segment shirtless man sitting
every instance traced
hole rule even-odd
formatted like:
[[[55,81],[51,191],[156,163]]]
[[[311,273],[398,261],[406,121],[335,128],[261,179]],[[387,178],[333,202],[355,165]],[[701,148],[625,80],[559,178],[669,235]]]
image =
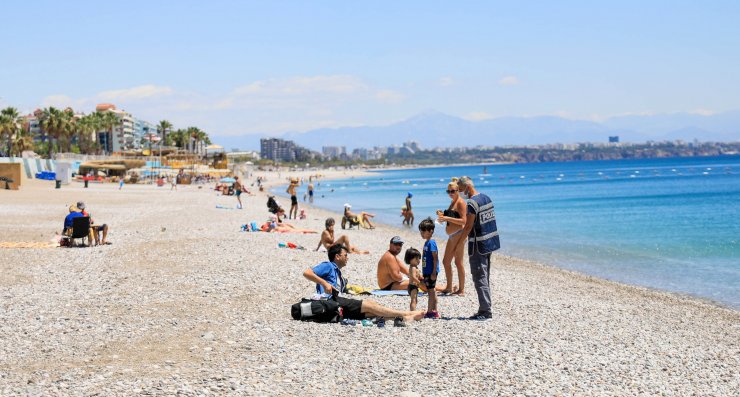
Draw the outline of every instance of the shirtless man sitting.
[[[396,257],[401,251],[404,242],[400,236],[394,236],[390,241],[388,251],[384,253],[378,263],[377,270],[378,287],[382,290],[407,290],[409,283],[408,276],[409,272],[408,268]]]
[[[335,220],[332,218],[327,218],[325,222],[326,229],[322,233],[319,243],[316,249],[317,252],[322,245],[328,250],[331,246],[336,244],[340,244],[348,248],[350,253],[359,254],[369,254],[369,251],[364,250],[360,250],[356,247],[351,245],[348,237],[345,235],[343,235],[334,241],[334,230]]]

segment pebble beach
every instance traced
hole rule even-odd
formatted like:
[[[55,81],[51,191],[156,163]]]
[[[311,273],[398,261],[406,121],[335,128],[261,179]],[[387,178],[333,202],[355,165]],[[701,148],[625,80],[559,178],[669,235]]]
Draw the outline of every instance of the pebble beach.
[[[477,299],[469,275],[465,297],[439,297],[441,320],[424,320],[394,328],[391,321],[384,328],[298,322],[290,317],[290,305],[313,294],[315,286],[301,276],[305,269],[326,260],[326,252],[315,252],[320,235],[240,232],[240,225],[268,220],[265,192],[243,197],[244,209],[236,209],[236,197],[216,195],[211,185],[170,186],[93,184],[86,190],[77,182],[55,190],[52,183],[29,181],[18,191],[0,191],[0,242],[48,242],[61,227],[70,205],[83,200],[96,222],[109,224],[111,245],[88,248],[0,248],[0,396],[321,395],[636,396],[736,396],[740,394],[740,312],[695,298],[616,283],[498,254],[492,260],[493,320],[483,322],[460,320],[477,312]],[[346,233],[354,245],[372,252],[368,255],[351,255],[344,273],[350,283],[376,289],[376,265],[392,236],[401,235],[410,247],[424,244],[416,228],[395,227],[379,224],[375,230],[341,230],[341,214],[313,208],[299,200],[309,217],[285,222],[321,233],[326,217],[336,218],[335,238]],[[408,310],[409,298],[399,296],[363,297],[400,310]],[[293,242],[307,250],[278,248],[280,242]],[[287,212],[290,201],[277,198]],[[426,297],[421,297],[418,308],[426,308]],[[283,182],[273,173],[270,182]],[[507,231],[501,226],[502,244]]]

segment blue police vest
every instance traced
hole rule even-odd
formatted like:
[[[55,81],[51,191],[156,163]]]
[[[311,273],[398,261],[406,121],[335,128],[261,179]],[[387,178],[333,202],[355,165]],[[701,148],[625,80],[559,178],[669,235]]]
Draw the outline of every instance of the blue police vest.
[[[475,222],[468,237],[468,255],[475,253],[482,254],[488,254],[500,248],[500,243],[499,234],[497,230],[496,219],[493,203],[487,195],[480,193],[468,199],[467,204],[476,215]]]

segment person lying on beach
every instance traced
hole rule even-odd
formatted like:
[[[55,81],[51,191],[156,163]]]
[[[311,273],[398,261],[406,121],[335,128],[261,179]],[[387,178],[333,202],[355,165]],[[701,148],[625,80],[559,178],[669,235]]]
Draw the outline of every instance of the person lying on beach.
[[[424,311],[400,311],[383,306],[376,302],[368,299],[362,300],[347,298],[338,295],[346,290],[346,281],[342,276],[341,269],[347,265],[349,252],[346,247],[340,244],[336,244],[329,247],[328,252],[328,261],[307,269],[303,272],[303,276],[308,280],[316,283],[316,290],[318,294],[334,296],[337,302],[342,309],[344,318],[348,319],[361,320],[370,317],[381,317],[389,319],[402,317],[405,321],[412,321],[421,320],[424,315]]]
[[[260,230],[266,232],[291,233],[314,234],[318,234],[318,232],[316,231],[305,229],[300,229],[290,224],[286,223],[277,223],[274,219],[267,222],[261,226]]]
[[[356,247],[351,245],[348,237],[345,235],[340,236],[338,239],[334,240],[334,232],[335,220],[332,218],[326,218],[325,225],[326,229],[322,232],[320,240],[316,250],[317,252],[322,245],[328,250],[332,245],[340,244],[348,248],[350,253],[361,254],[368,254],[371,252],[363,250],[360,250]]]
[[[375,215],[363,211],[359,215],[351,212],[351,205],[347,203],[344,206],[344,217],[348,219],[354,219],[356,223],[360,224],[371,229],[375,228],[370,219],[371,218],[375,217]]]

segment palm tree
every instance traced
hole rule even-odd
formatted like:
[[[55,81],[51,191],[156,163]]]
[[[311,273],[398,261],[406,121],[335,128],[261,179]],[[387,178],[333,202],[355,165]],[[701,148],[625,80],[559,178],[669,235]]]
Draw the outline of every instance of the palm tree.
[[[83,116],[77,120],[75,124],[77,133],[77,141],[81,152],[88,154],[97,151],[97,141],[95,138],[99,126],[98,121],[98,117],[94,116],[98,113],[95,113]]]
[[[19,158],[24,151],[33,149],[34,145],[33,137],[29,134],[24,134],[22,131],[18,133],[13,141],[13,144],[11,150],[11,154],[15,152]]]
[[[161,140],[162,144],[167,145],[168,145],[167,138],[167,134],[168,132],[173,126],[169,121],[165,120],[161,120],[157,126],[157,130],[161,136]]]
[[[175,146],[176,146],[181,149],[184,148],[187,141],[187,135],[186,131],[182,129],[179,129],[175,131],[170,133],[170,137]]]
[[[12,140],[20,132],[20,116],[16,108],[8,107],[0,111],[0,135],[6,143],[6,153],[10,154],[12,147]]]
[[[102,113],[100,120],[100,126],[103,130],[107,130],[110,135],[107,140],[107,147],[103,149],[107,151],[113,146],[109,143],[114,139],[114,133],[113,129],[120,124],[120,120],[116,114],[110,111],[106,111],[108,112]]]
[[[43,109],[40,122],[41,127],[50,138],[49,147],[49,158],[52,158],[55,146],[59,145],[59,140],[65,133],[67,121],[66,116],[64,111],[51,107],[49,108]]]

